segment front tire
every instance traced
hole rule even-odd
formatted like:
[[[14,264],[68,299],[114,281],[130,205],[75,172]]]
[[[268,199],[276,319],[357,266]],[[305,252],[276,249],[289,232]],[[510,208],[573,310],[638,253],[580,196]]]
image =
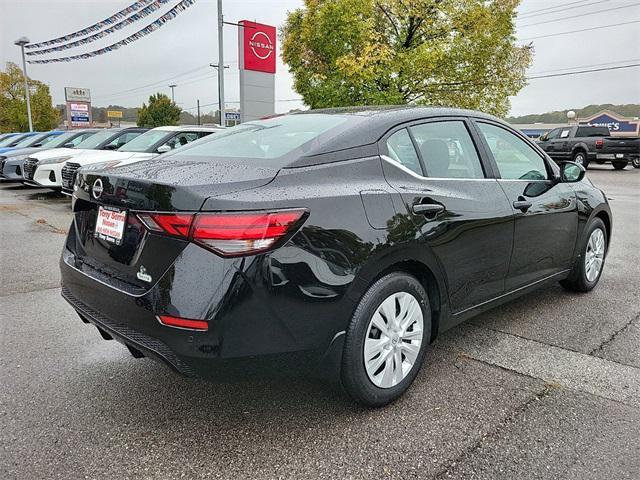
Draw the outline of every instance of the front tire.
[[[599,218],[594,218],[587,227],[581,248],[580,255],[577,259],[568,278],[559,282],[567,290],[577,292],[587,292],[593,289],[597,284],[603,271],[606,255],[606,251],[608,243],[606,229],[603,221]]]
[[[573,162],[577,163],[582,166],[586,169],[588,168],[589,162],[586,152],[583,151],[583,150],[579,150],[574,153],[573,158]]]
[[[614,169],[619,170],[623,170],[628,164],[628,162],[626,161],[617,161],[619,162],[613,161],[615,162],[612,162]]]
[[[632,164],[634,168],[640,168],[640,157],[636,157],[632,159]]]
[[[366,292],[358,305],[347,329],[343,354],[341,373],[342,385],[350,397],[359,403],[371,407],[383,406],[397,399],[407,390],[419,372],[431,334],[431,316],[428,296],[420,282],[414,277],[403,272],[394,272],[383,277],[374,283]]]

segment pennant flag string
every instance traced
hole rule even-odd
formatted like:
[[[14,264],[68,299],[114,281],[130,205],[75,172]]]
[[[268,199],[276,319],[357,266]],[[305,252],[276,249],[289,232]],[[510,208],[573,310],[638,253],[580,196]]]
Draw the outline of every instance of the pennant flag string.
[[[120,41],[106,47],[90,52],[82,54],[64,57],[38,60],[29,60],[28,63],[33,64],[44,64],[58,62],[67,62],[75,60],[92,58],[93,57],[116,50],[123,46],[127,45],[155,31],[169,21],[175,18],[183,11],[195,3],[196,0],[182,0],[173,8],[153,22],[140,30]]]
[[[147,6],[141,10],[122,21],[108,28],[90,36],[73,42],[45,49],[27,52],[26,56],[40,55],[56,51],[60,51],[72,48],[89,43],[104,37],[129,25],[149,15],[157,10],[162,6],[173,0],[154,0],[153,3]]]
[[[66,42],[75,38],[82,37],[90,33],[98,31],[104,27],[124,18],[130,14],[144,7],[152,2],[154,0],[137,0],[137,1],[108,18],[88,27],[70,34],[47,41],[26,45],[25,49],[31,49],[45,47],[56,44]]]

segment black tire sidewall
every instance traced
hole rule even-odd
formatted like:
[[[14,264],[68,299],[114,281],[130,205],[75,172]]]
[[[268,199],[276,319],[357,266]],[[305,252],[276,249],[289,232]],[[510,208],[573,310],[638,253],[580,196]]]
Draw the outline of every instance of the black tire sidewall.
[[[614,169],[619,170],[623,170],[628,164],[628,162],[624,161],[618,161],[620,162],[615,161],[611,163],[613,164]]]
[[[343,386],[347,392],[353,399],[366,406],[375,407],[386,405],[401,396],[412,383],[419,371],[430,340],[431,332],[431,316],[428,296],[420,282],[412,275],[402,272],[394,272],[379,279],[369,288],[362,298],[347,329],[343,354],[341,377]],[[374,385],[368,377],[364,363],[363,355],[364,343],[370,321],[377,308],[387,297],[398,292],[406,292],[411,294],[419,301],[423,315],[423,339],[420,351],[412,369],[404,379],[396,386],[389,388],[381,388]]]
[[[584,290],[591,290],[596,286],[603,272],[608,251],[607,252],[608,242],[607,231],[603,221],[599,218],[594,218],[590,223],[586,229],[581,252],[581,255],[579,259],[579,276],[578,280],[582,285]],[[593,231],[598,228],[601,229],[604,235],[605,247],[605,252],[602,265],[598,276],[591,282],[587,279],[586,272],[585,258],[589,240]]]

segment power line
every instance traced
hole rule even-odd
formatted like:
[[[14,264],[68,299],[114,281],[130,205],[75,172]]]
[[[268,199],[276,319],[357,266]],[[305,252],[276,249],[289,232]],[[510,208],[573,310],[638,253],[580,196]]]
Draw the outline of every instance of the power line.
[[[640,62],[635,64],[623,65],[619,66],[603,68],[593,69],[571,72],[552,74],[546,75],[542,75],[527,77],[527,80],[557,77],[588,73],[606,71],[616,70],[636,67],[640,67]]]
[[[578,0],[580,1],[576,1],[564,4],[565,5],[560,5],[538,9],[531,10],[523,12],[520,16],[527,16],[533,13],[550,10],[553,10],[561,7],[566,6],[577,4],[584,3],[591,0]]]
[[[618,7],[595,11],[581,14],[577,15],[563,17],[555,19],[524,25],[520,25],[519,28],[534,26],[539,25],[556,22],[564,20],[568,20],[586,16],[594,15],[600,13],[606,13],[618,10],[634,7],[640,6],[640,3],[633,3],[635,4],[626,5]]]
[[[640,59],[624,59],[626,60],[621,60],[603,63],[578,66],[569,67],[561,69],[556,69],[544,71],[536,72],[531,72],[532,75],[544,74],[549,73],[556,73],[568,70],[596,67],[612,65],[630,62],[640,62]]]
[[[563,11],[576,9],[577,8],[582,8],[611,1],[609,0],[599,0],[592,3],[582,5],[574,6],[568,6],[569,4],[562,5],[552,8],[558,8],[555,10],[547,12],[536,13],[525,15],[518,15],[517,19],[528,19],[534,17],[555,14]]]
[[[161,85],[169,81],[195,72],[204,68],[208,68],[208,65],[204,65],[185,72],[148,84],[117,92],[101,95],[96,96],[95,98],[99,98],[117,96],[121,94],[133,92],[137,90],[144,89],[156,85]]]
[[[583,32],[601,29],[632,24],[640,23],[640,20],[635,20],[633,21],[625,22],[613,24],[599,26],[581,29],[550,34],[536,36],[524,38],[519,38],[518,41],[527,41],[537,39],[552,37],[570,34]]]

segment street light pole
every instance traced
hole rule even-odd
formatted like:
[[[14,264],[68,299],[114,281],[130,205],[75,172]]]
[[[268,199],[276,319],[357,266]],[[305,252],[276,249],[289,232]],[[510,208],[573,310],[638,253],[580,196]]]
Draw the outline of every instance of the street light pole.
[[[170,85],[169,86],[171,89],[171,94],[172,102],[176,103],[175,102],[174,95],[174,89],[177,85],[175,84]]]
[[[14,44],[21,47],[22,60],[23,68],[23,73],[25,88],[25,92],[26,98],[29,129],[30,132],[33,132],[33,127],[31,111],[30,98],[30,92],[28,82],[28,78],[26,68],[26,64],[24,46],[30,43],[29,39],[26,37],[22,37],[14,42]]]
[[[223,31],[224,23],[222,11],[222,0],[218,0],[217,3],[218,27],[218,44],[219,48],[218,61],[218,77],[219,101],[220,123],[221,126],[226,126],[224,92],[224,62],[223,39]]]

